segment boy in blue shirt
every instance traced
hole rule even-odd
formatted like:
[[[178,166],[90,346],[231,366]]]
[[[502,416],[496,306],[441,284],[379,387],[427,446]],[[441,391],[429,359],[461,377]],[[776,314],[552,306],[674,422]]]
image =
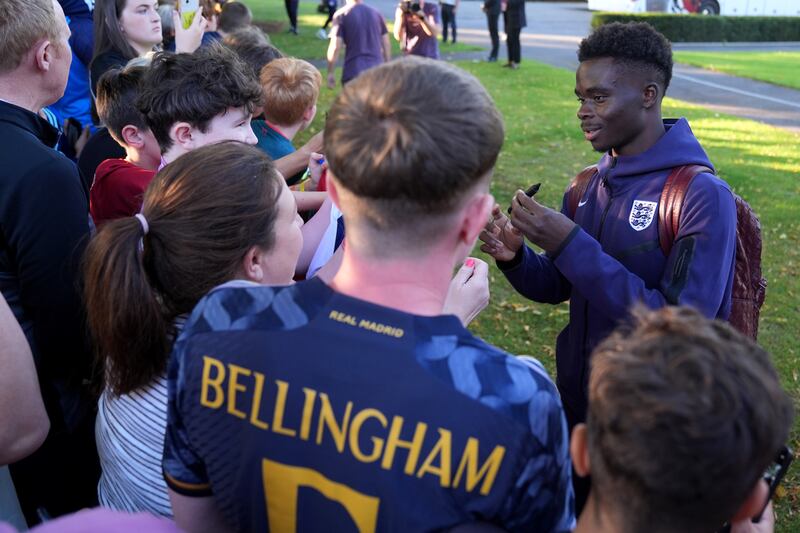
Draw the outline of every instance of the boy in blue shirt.
[[[263,92],[263,112],[264,120],[252,120],[251,125],[258,141],[257,145],[275,161],[296,151],[292,141],[296,134],[309,126],[316,115],[316,105],[322,80],[319,71],[312,65],[306,61],[294,58],[279,58],[271,61],[260,70],[260,81]],[[302,171],[294,176],[285,176],[289,185],[294,185],[303,175]]]
[[[494,203],[488,184],[504,135],[500,113],[475,78],[449,64],[409,58],[368,70],[346,86],[330,109],[325,131],[330,193],[343,212],[347,228],[342,265],[328,286],[317,279],[287,287],[223,286],[214,290],[195,308],[175,346],[169,370],[169,418],[163,465],[176,521],[182,529],[291,531],[324,528],[331,531],[440,530],[481,519],[511,530],[566,531],[575,525],[566,424],[556,388],[538,362],[513,357],[471,335],[454,316],[441,315],[452,271],[471,250]]]

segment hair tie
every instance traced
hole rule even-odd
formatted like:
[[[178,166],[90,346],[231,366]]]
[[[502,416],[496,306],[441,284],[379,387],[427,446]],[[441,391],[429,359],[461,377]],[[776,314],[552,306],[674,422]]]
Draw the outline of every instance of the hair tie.
[[[149,230],[149,225],[145,217],[142,213],[138,213],[134,215],[139,221],[142,227],[143,231],[145,235],[148,234]]]

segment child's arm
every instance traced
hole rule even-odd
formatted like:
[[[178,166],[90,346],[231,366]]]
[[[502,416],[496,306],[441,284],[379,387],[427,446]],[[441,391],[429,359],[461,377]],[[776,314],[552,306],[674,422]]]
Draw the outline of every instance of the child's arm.
[[[292,191],[296,202],[298,211],[302,212],[305,211],[311,211],[320,210],[328,196],[327,192],[316,192]]]
[[[315,215],[307,222],[303,225],[301,229],[303,236],[303,246],[296,267],[296,273],[304,275],[307,271],[313,257],[325,232],[330,224],[331,210],[332,202],[327,193],[298,193],[306,195],[317,195],[324,196],[324,201]],[[298,203],[298,209],[303,210],[299,202]],[[296,199],[298,194],[294,192]]]

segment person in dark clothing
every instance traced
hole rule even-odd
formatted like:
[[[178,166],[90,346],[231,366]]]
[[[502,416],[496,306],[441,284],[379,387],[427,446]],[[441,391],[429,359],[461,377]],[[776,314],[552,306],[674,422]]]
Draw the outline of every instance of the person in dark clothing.
[[[457,38],[456,31],[457,31],[456,18],[456,14],[460,0],[439,0],[441,10],[442,30],[442,42],[446,44],[448,37],[448,26],[452,31],[452,38],[451,42],[455,43]]]
[[[285,5],[286,11],[289,19],[290,25],[288,32],[296,35],[298,34],[297,23],[297,17],[299,4],[299,0],[285,0]]]
[[[502,4],[504,13],[504,26],[507,36],[508,62],[503,66],[514,69],[519,68],[521,57],[521,52],[520,35],[521,31],[527,24],[525,10],[525,0],[503,0]]]
[[[95,7],[94,26],[94,55],[90,66],[91,88],[94,95],[99,77],[112,68],[125,66],[129,60],[154,50],[162,42],[161,19],[153,3],[142,3],[143,12],[139,10],[139,2],[135,0],[97,0]]]
[[[27,522],[36,523],[40,512],[55,516],[96,504],[96,484],[100,474],[94,442],[94,400],[83,385],[91,376],[91,350],[88,345],[79,288],[79,263],[90,232],[87,191],[74,164],[54,148],[59,132],[37,114],[41,109],[61,98],[67,81],[72,55],[68,42],[69,32],[61,6],[52,0],[6,0],[4,7],[13,13],[26,13],[25,17],[4,17],[0,22],[0,48],[6,51],[0,60],[0,161],[4,171],[0,186],[0,290],[23,330],[32,349],[45,405],[52,427],[42,447],[28,457],[11,465],[11,473]]]
[[[573,213],[569,213],[566,195],[560,212],[546,208],[520,191],[514,196],[510,222],[498,205],[483,236],[483,250],[492,255],[507,278],[520,293],[536,301],[553,304],[570,300],[570,321],[558,337],[556,347],[557,379],[570,428],[586,419],[590,351],[620,323],[628,319],[632,304],[642,303],[654,309],[669,305],[690,305],[710,318],[726,318],[730,314],[736,235],[736,209],[729,186],[711,173],[698,173],[687,190],[678,233],[668,257],[660,250],[657,211],[663,186],[673,168],[685,165],[713,166],[685,120],[662,120],[661,103],[673,72],[670,42],[648,24],[612,24],[601,26],[580,44],[575,93],[580,103],[578,114],[584,134],[595,150],[605,153]],[[523,236],[547,252],[539,255],[523,244]],[[576,486],[576,501],[587,493]]]
[[[498,20],[501,12],[501,5],[500,0],[485,0],[483,4],[482,9],[486,15],[487,19],[488,28],[491,40],[492,46],[490,54],[486,61],[493,62],[497,61],[499,46]]]

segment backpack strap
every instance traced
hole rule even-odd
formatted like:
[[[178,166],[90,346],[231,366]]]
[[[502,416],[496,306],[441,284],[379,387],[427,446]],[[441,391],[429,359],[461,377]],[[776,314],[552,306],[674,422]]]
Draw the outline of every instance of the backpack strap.
[[[687,165],[674,168],[668,176],[664,185],[660,199],[658,215],[659,219],[658,229],[660,246],[664,255],[668,256],[679,230],[680,215],[686,193],[692,180],[697,174],[704,173],[714,174],[713,170],[705,166],[699,165]]]
[[[581,198],[583,197],[593,176],[597,173],[597,165],[592,165],[587,167],[575,176],[569,186],[566,193],[566,200],[567,214],[569,218],[574,220],[575,213]]]

